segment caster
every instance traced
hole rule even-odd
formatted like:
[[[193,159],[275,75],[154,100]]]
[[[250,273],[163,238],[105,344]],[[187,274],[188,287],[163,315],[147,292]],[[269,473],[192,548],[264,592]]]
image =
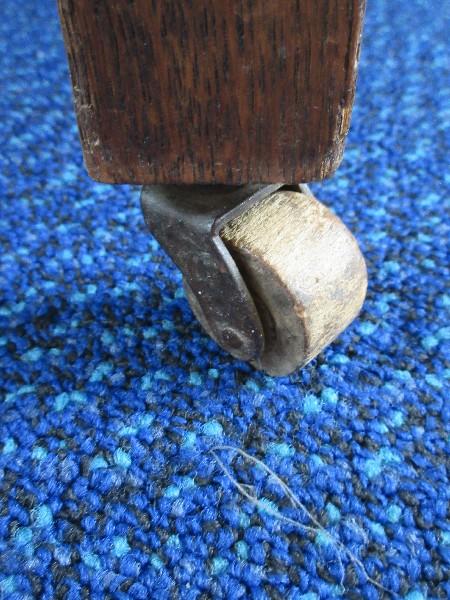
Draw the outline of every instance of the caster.
[[[142,205],[146,222],[183,272],[186,296],[195,315],[207,333],[222,347],[233,355],[272,375],[285,375],[305,365],[338,336],[358,314],[365,297],[367,282],[365,262],[354,237],[338,217],[314,198],[306,186],[248,186],[238,188],[158,186],[143,188]]]

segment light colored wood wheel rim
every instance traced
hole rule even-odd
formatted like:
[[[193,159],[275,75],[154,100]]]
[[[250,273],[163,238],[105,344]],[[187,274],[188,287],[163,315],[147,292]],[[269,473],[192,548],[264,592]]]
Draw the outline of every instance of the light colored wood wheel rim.
[[[251,364],[271,375],[285,375],[306,364],[339,335],[357,315],[364,301],[367,284],[367,273],[364,260],[354,237],[338,217],[312,196],[298,192],[282,190],[273,194],[226,225],[221,235],[234,258],[255,301],[264,327],[265,347],[263,355]],[[187,289],[187,295],[196,316],[205,325],[194,298]]]

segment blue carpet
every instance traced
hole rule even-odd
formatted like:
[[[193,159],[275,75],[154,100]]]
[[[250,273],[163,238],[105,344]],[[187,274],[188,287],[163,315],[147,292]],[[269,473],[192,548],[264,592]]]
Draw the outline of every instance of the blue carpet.
[[[448,208],[449,93],[446,50],[450,22],[446,3],[406,0],[369,2],[355,111],[343,166],[332,180],[313,186],[317,196],[334,208],[357,235],[368,261],[370,287],[361,317],[307,368],[289,377],[273,379],[226,355],[200,331],[183,294],[180,275],[146,230],[140,212],[137,187],[94,184],[84,172],[73,111],[65,56],[53,1],[3,0],[0,24],[0,250],[0,490],[0,594],[1,598],[261,599],[313,600],[320,598],[446,598],[450,597],[449,450],[449,284]],[[245,450],[252,459],[230,449],[210,451],[222,445]],[[289,490],[265,469],[264,465],[284,481]]]

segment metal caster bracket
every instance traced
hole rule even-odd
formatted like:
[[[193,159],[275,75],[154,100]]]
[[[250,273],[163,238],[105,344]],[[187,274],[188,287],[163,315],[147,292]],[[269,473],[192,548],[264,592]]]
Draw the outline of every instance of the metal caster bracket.
[[[217,342],[235,357],[244,360],[256,359],[264,351],[264,333],[259,315],[251,295],[230,253],[219,235],[225,224],[284,186],[279,183],[270,185],[220,186],[185,186],[165,185],[144,187],[141,196],[141,204],[145,221],[151,232],[183,273],[185,285],[194,297],[203,323]],[[300,186],[303,193],[309,193],[307,186]]]

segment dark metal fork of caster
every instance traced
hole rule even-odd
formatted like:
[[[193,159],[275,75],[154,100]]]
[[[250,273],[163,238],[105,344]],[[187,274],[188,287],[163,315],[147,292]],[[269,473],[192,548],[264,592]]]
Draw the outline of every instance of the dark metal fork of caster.
[[[296,182],[320,180],[332,174],[341,160],[351,113],[365,0],[251,0],[198,0],[194,2],[134,0],[58,0],[72,77],[76,109],[86,165],[92,177],[102,182],[143,184],[142,205],[147,224],[184,274],[186,294],[193,310],[207,332],[228,352],[272,374],[284,374],[308,362],[354,318],[363,302],[367,273],[357,244],[341,221]]]

